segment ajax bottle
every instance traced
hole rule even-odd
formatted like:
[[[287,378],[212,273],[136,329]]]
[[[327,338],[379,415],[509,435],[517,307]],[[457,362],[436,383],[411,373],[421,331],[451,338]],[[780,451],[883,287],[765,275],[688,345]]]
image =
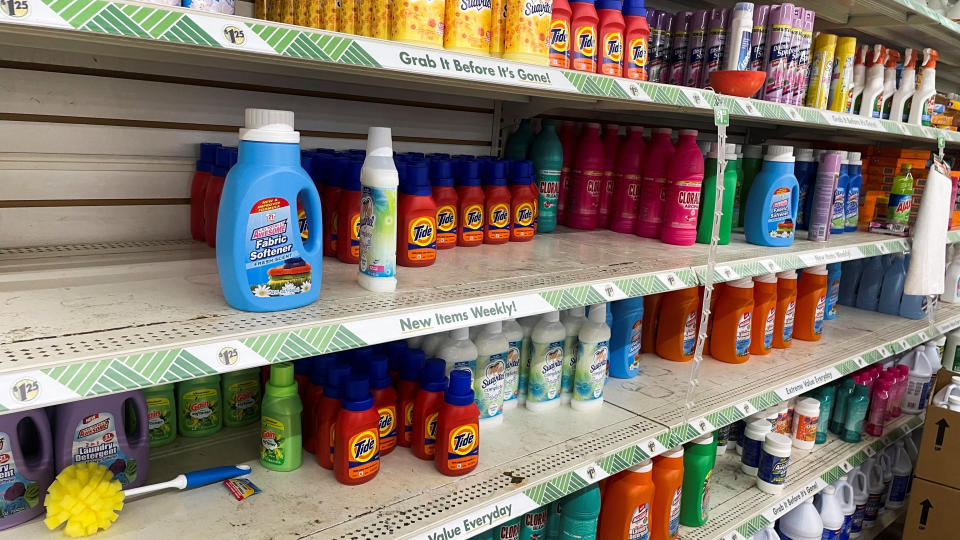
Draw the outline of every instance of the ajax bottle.
[[[710,353],[714,358],[729,363],[743,363],[749,359],[752,327],[752,314],[754,310],[754,286],[752,278],[744,278],[725,283],[718,296],[710,344]]]
[[[293,377],[293,366],[289,363],[271,365],[270,377],[266,384],[261,412],[261,435],[260,462],[263,467],[276,471],[293,471],[301,466],[302,450],[301,416],[303,409],[302,403],[297,393],[297,385]]]
[[[793,337],[806,341],[820,341],[826,305],[827,279],[828,270],[824,264],[805,269],[799,278],[796,306],[796,313],[793,331]]]
[[[625,0],[621,11],[625,21],[625,33],[624,44],[626,48],[623,60],[623,76],[629,79],[640,80],[647,80],[646,68],[648,56],[648,48],[650,29],[646,17],[646,11],[643,0]]]
[[[476,403],[479,410],[481,424],[485,427],[499,425],[503,419],[504,384],[509,345],[502,332],[502,323],[498,321],[491,323],[485,324],[475,340],[477,353],[475,369],[472,370]]]
[[[402,266],[419,267],[432,265],[436,261],[437,247],[436,235],[438,210],[431,194],[431,185],[428,178],[428,169],[425,162],[407,163],[405,181],[400,184],[398,215],[400,223],[397,229],[397,263]]]
[[[366,376],[354,373],[349,377],[341,401],[341,408],[336,420],[334,447],[334,472],[337,480],[346,485],[359,485],[372,479],[378,473],[380,465],[379,416],[374,407],[374,400],[369,390],[369,380]]]
[[[800,189],[797,180],[793,173],[794,165],[793,149],[788,146],[769,145],[760,171],[753,180],[747,197],[743,223],[746,240],[753,244],[767,246],[788,246],[793,244]]]
[[[527,382],[528,386],[527,392],[526,407],[537,412],[558,407],[560,403],[561,384],[564,367],[564,345],[566,333],[564,325],[560,323],[559,312],[554,311],[544,314],[533,329],[531,336],[533,348],[531,356]]]
[[[561,403],[569,403],[572,398],[574,373],[576,369],[578,345],[578,337],[582,326],[586,321],[584,307],[577,307],[566,311],[562,314],[561,321],[565,329],[564,352],[564,358],[561,389]]]
[[[596,6],[598,15],[598,33],[600,48],[598,55],[598,73],[618,77],[623,76],[624,41],[625,23],[622,12],[622,0],[599,0]]]
[[[444,401],[437,419],[436,452],[435,465],[438,471],[448,476],[458,476],[469,473],[477,467],[479,455],[479,431],[478,426],[480,413],[475,402],[470,371],[457,369],[451,372],[449,386],[444,395]]]
[[[572,9],[571,22],[572,59],[571,66],[573,70],[591,73],[597,73],[597,28],[599,19],[593,0],[574,0],[569,3]]]
[[[777,279],[776,274],[765,274],[754,278],[754,286],[753,290],[754,300],[754,309],[751,319],[750,355],[764,355],[769,354],[773,346],[777,308]]]
[[[646,146],[643,162],[643,176],[639,207],[639,214],[635,233],[640,236],[647,238],[660,238],[664,214],[664,202],[666,195],[667,172],[668,166],[673,160],[675,149],[670,139],[672,130],[668,128],[655,128],[650,144]]]
[[[691,287],[663,293],[660,307],[656,332],[656,354],[669,360],[683,362],[692,360],[696,341],[698,321],[698,291],[696,287]]]
[[[642,173],[642,160],[645,149],[645,145],[642,128],[632,126],[627,129],[628,135],[616,157],[614,172],[614,182],[611,212],[609,226],[611,230],[622,233],[632,233],[636,228]]]
[[[445,374],[445,364],[442,359],[432,358],[426,361],[421,377],[419,390],[414,401],[413,414],[413,425],[411,450],[416,457],[426,460],[433,460],[436,452],[437,420],[444,398],[444,392],[447,388],[448,380]]]
[[[655,489],[654,494],[653,510],[650,519],[651,529],[650,540],[674,540],[678,535],[684,473],[683,446],[677,446],[654,458],[653,479]]]
[[[534,170],[532,161],[517,161],[512,163],[512,172],[510,180],[510,212],[511,216],[510,231],[510,241],[525,242],[533,239],[535,228],[534,218],[537,212],[538,194],[533,185]],[[537,216],[536,230],[543,231],[544,221],[541,216]],[[555,215],[555,201],[553,201],[551,208]]]
[[[913,178],[910,171],[913,166],[909,163],[903,163],[898,174],[895,178],[891,187],[886,215],[888,222],[902,224],[908,224],[912,208],[912,199],[914,186]]]
[[[796,271],[792,270],[777,273],[777,309],[774,330],[773,347],[780,349],[788,348],[792,340],[796,315],[798,281]]]
[[[47,414],[43,409],[33,409],[26,411],[9,413],[0,417],[0,460],[3,464],[3,479],[0,484],[4,496],[0,500],[0,530],[5,530],[30,520],[44,512],[44,497],[55,476],[54,457],[54,443]],[[106,465],[115,473],[119,467],[112,464]],[[96,400],[86,400],[76,404],[91,402]],[[144,470],[140,484],[147,474]],[[69,442],[75,444],[71,435]],[[69,452],[71,448],[62,448]],[[147,465],[144,457],[143,466]],[[66,462],[64,467],[72,463]],[[146,440],[143,445],[146,450]]]
[[[566,224],[573,228],[590,230],[597,227],[600,198],[600,190],[603,184],[605,161],[604,148],[599,136],[600,125],[596,123],[586,123],[577,145],[573,166],[570,199],[571,203],[566,214]],[[574,2],[579,5],[585,2]]]
[[[597,226],[601,228],[609,228],[610,216],[612,209],[612,201],[614,190],[615,166],[620,147],[619,126],[615,124],[607,124],[604,128],[603,138],[604,154],[604,163],[603,180],[600,189]],[[619,3],[619,0],[603,0],[603,1]],[[620,15],[619,9],[615,12]]]
[[[272,311],[299,307],[316,301],[319,293],[321,262],[321,248],[317,233],[303,242],[296,226],[297,220],[294,208],[298,199],[303,203],[307,218],[307,228],[311,231],[321,231],[320,198],[312,181],[299,165],[299,133],[293,130],[293,112],[246,109],[245,127],[240,132],[240,149],[238,165],[231,169],[223,192],[217,230],[217,265],[225,298],[232,307],[248,311]]]
[[[706,156],[703,189],[703,206],[699,213],[696,239],[697,243],[709,244],[712,232],[713,221],[716,204],[715,198],[718,168],[718,152],[716,143],[711,143],[710,148]],[[737,172],[731,161],[727,161],[722,180],[723,188],[720,223],[718,233],[720,246],[729,244],[732,225],[734,201],[736,197]],[[733,145],[727,145],[728,149]]]
[[[437,159],[430,162],[430,168],[431,194],[437,209],[435,221],[436,225],[436,249],[450,249],[456,246],[457,241],[458,215],[458,198],[453,179],[450,160]]]
[[[681,130],[679,136],[675,154],[669,164],[667,177],[668,181],[664,203],[664,221],[661,233],[661,240],[668,244],[679,245],[692,245],[696,238],[697,217],[700,203],[701,186],[704,174],[703,158],[696,143],[697,130]]]
[[[345,168],[345,175],[342,179],[341,192],[338,200],[337,217],[336,215],[338,232],[337,237],[336,256],[342,262],[356,265],[359,261],[360,244],[359,235],[361,212],[361,194],[362,186],[360,181],[363,162],[357,159],[350,159]]]
[[[611,330],[609,364],[611,377],[620,378],[633,378],[638,372],[641,353],[644,307],[645,297],[636,297],[620,300],[612,303],[613,323]]]
[[[650,533],[652,507],[655,494],[652,470],[652,460],[648,459],[635,466],[630,467],[625,471],[609,479],[603,497],[603,504],[600,515],[597,538],[632,538],[639,539],[648,538]]]
[[[923,52],[924,58],[920,81],[916,91],[912,97],[909,115],[908,124],[930,126],[933,113],[934,100],[936,93],[936,63],[938,56],[936,49],[925,48]]]
[[[587,322],[583,322],[578,335],[578,346],[577,359],[573,376],[573,392],[571,406],[577,410],[593,410],[599,408],[603,402],[603,390],[607,379],[609,355],[609,345],[611,337],[610,327],[606,323],[606,304],[591,304]]]
[[[683,484],[679,520],[681,524],[691,527],[699,527],[707,522],[710,497],[710,481],[716,460],[717,444],[712,433],[708,433],[695,439],[686,445],[683,457]]]
[[[598,484],[592,484],[564,498],[560,520],[560,534],[557,538],[589,538],[595,536],[598,526],[598,521],[601,510],[601,499],[600,490]]]
[[[490,244],[502,244],[508,242],[510,238],[511,206],[511,193],[507,186],[506,173],[506,160],[493,160],[486,164],[485,170],[484,203],[485,210],[483,243]]]

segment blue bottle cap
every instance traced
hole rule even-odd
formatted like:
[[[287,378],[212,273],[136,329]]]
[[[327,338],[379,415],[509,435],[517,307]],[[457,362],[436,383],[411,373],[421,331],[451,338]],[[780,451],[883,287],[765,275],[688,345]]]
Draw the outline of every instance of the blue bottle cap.
[[[452,169],[453,162],[447,159],[435,159],[431,161],[429,172],[431,184],[435,187],[442,186],[447,186],[452,187],[454,184]]]
[[[230,152],[228,147],[221,147],[217,148],[214,163],[211,169],[211,175],[218,177],[225,177],[227,172],[231,166],[230,161]]]
[[[595,7],[599,10],[603,9],[610,10],[621,11],[623,6],[622,0],[598,0]]]
[[[341,408],[350,411],[362,411],[367,410],[373,407],[373,398],[370,392],[370,380],[366,375],[353,373],[346,382],[345,388],[341,400]]]
[[[349,149],[346,153],[352,157],[356,156],[365,157],[366,153],[364,149]]]
[[[640,16],[645,17],[647,13],[645,6],[644,0],[624,0],[622,11],[622,16]]]
[[[342,188],[344,182],[343,181],[349,168],[349,158],[341,154],[331,158],[331,166],[329,176],[326,184],[334,187],[338,187]]]
[[[425,157],[424,153],[420,152],[408,152],[405,154],[409,159],[423,160]]]
[[[333,155],[337,152],[333,149],[329,148],[315,148],[314,152],[327,155]]]
[[[504,186],[507,184],[506,175],[507,170],[505,161],[501,160],[491,160],[486,164],[485,169],[484,184],[490,186]]]
[[[388,357],[388,368],[390,372],[395,374],[399,372],[402,366],[403,360],[409,347],[404,340],[398,340],[396,341],[385,343],[382,353]]]
[[[399,184],[402,186],[406,180],[408,171],[408,163],[404,161],[395,162],[395,167],[397,171]]]
[[[371,358],[368,364],[368,375],[370,379],[370,389],[379,389],[386,388],[392,385],[392,379],[388,371],[389,361],[385,355],[378,354],[374,354]]]
[[[350,361],[354,372],[367,373],[369,364],[375,353],[371,347],[364,347],[359,349],[354,350],[350,356]]]
[[[196,170],[200,172],[211,172],[216,160],[217,149],[222,146],[218,143],[201,143],[200,156],[196,163]]]
[[[530,185],[533,181],[533,163],[529,160],[517,160],[512,163],[512,173],[510,183],[512,185]]]
[[[308,174],[312,174],[313,168],[313,156],[306,151],[302,151],[300,160],[301,164],[301,168]]]
[[[352,371],[349,364],[339,362],[335,362],[329,369],[327,375],[327,383],[324,387],[324,395],[333,399],[340,399],[342,396],[342,390]]]
[[[363,161],[362,159],[350,159],[346,170],[347,174],[344,179],[344,183],[341,187],[346,190],[355,191],[360,191],[361,187],[360,178]]]
[[[334,157],[333,155],[318,152],[314,152],[311,173],[311,177],[319,190],[321,187],[329,181],[330,172]]]
[[[426,161],[415,161],[407,164],[407,176],[404,182],[400,183],[400,191],[405,194],[410,195],[431,195],[431,187],[428,175],[428,169]]]
[[[402,359],[402,364],[399,370],[399,380],[416,381],[420,380],[422,372],[424,368],[425,354],[422,350],[416,349],[408,349],[405,353]]]
[[[228,170],[234,165],[238,162],[238,148],[234,147],[227,147],[229,158],[229,163]]]
[[[479,175],[479,163],[474,160],[465,160],[460,163],[459,170],[459,175],[457,179],[457,184],[461,186],[481,186],[481,181]]]
[[[308,358],[299,359],[294,361],[294,375],[304,375],[308,376],[311,375],[313,368],[313,356]]]
[[[426,156],[432,159],[450,159],[450,154],[448,153],[431,153]]]
[[[312,358],[312,366],[310,376],[310,380],[311,384],[322,387],[326,386],[328,373],[331,366],[332,366],[336,359],[335,355],[320,355]]]
[[[443,392],[447,387],[447,378],[445,375],[446,364],[444,360],[439,358],[432,358],[426,361],[422,372],[420,385],[422,391],[437,392]]]
[[[573,2],[579,3],[583,3],[594,4],[594,0],[570,0],[570,3],[575,3]]]
[[[451,372],[449,386],[445,394],[445,402],[449,404],[457,406],[468,405],[474,402],[474,392],[472,387],[473,383],[471,375],[469,370],[458,369]]]

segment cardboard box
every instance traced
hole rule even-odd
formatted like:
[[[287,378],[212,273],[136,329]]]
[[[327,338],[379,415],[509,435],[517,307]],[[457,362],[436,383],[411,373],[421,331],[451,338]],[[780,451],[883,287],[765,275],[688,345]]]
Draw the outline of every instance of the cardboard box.
[[[928,160],[931,152],[928,150],[906,149],[895,147],[880,147],[875,155],[887,157],[911,159],[921,159],[924,161]]]
[[[908,507],[903,529],[902,540],[940,540],[955,539],[960,537],[957,526],[957,510],[960,506],[960,490],[946,486],[917,477],[912,482],[911,492],[907,503]],[[928,430],[932,431],[929,426],[924,429],[924,438]]]
[[[960,489],[960,469],[957,465],[957,461],[960,456],[960,412],[931,405],[926,410],[924,433],[919,448],[917,465],[915,469],[915,476],[944,485]],[[959,374],[942,368],[937,376],[931,396],[950,383],[952,377]]]

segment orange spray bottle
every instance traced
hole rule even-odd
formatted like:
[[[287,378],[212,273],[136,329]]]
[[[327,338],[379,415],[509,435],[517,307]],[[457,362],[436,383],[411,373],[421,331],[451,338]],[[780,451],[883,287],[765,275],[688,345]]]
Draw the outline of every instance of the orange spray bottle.
[[[797,292],[797,273],[793,270],[777,273],[777,310],[774,329],[773,348],[784,349],[790,346],[793,334],[796,308]]]
[[[436,230],[437,206],[432,197],[426,161],[411,161],[406,164],[406,176],[399,186],[398,202],[397,253],[397,264],[409,267],[420,267],[432,265],[436,261],[437,253]]]
[[[479,410],[474,401],[473,381],[470,371],[465,369],[456,369],[451,372],[449,385],[444,397],[444,402],[440,410],[437,422],[436,450],[435,465],[438,471],[447,476],[458,476],[469,473],[477,467],[479,455]]]
[[[648,459],[609,479],[603,492],[603,505],[601,509],[597,539],[649,538],[650,520],[655,494],[652,469],[652,461]]]
[[[697,320],[699,298],[697,286],[664,293],[661,302],[658,319],[658,325],[656,337],[656,353],[663,358],[674,361],[687,361],[692,360],[696,343],[698,321]]]
[[[432,358],[426,361],[420,382],[420,388],[414,401],[413,416],[413,428],[411,448],[414,455],[420,459],[429,460],[434,459],[436,448],[437,420],[443,401],[448,382],[445,373],[446,362],[438,358]]]
[[[679,525],[679,518],[683,478],[683,446],[678,446],[654,458],[653,475],[653,481],[655,490],[654,495],[653,509],[650,517],[651,529],[650,540],[672,540],[677,537]]]
[[[437,249],[450,249],[456,246],[457,242],[458,222],[458,198],[452,173],[452,162],[446,159],[433,159],[430,165],[430,179],[432,187],[432,196],[437,207],[436,218],[437,231],[436,236]]]
[[[754,308],[753,289],[753,281],[750,277],[727,282],[718,296],[710,345],[710,353],[714,358],[729,363],[743,363],[749,359],[752,327],[751,321]]]
[[[380,466],[379,416],[374,406],[374,399],[369,389],[369,380],[367,376],[355,373],[350,376],[341,399],[341,409],[337,417],[335,432],[334,471],[337,481],[347,485],[358,485],[369,481],[378,473]]]
[[[817,341],[821,339],[825,309],[827,286],[827,277],[828,271],[825,264],[805,269],[800,277],[797,289],[796,314],[793,331],[793,337],[805,341]]]
[[[338,205],[336,220],[338,229],[337,234],[337,256],[339,260],[346,263],[357,264],[359,260],[359,224],[361,209],[360,201],[361,193],[360,172],[364,161],[357,159],[351,159],[346,169],[346,177],[341,177],[342,185]]]
[[[752,325],[750,349],[750,355],[766,355],[771,352],[773,345],[773,338],[775,330],[777,299],[777,278],[773,273],[754,277],[754,309],[752,319]]]
[[[474,160],[465,160],[460,163],[457,180],[458,208],[458,214],[460,218],[457,245],[467,247],[482,245],[484,237],[484,193],[479,175],[479,163]]]
[[[510,238],[511,214],[511,192],[507,186],[506,171],[507,162],[503,160],[493,160],[486,163],[484,170],[484,236],[483,243],[490,244],[502,244],[508,242]]]
[[[510,182],[511,202],[511,226],[510,241],[521,242],[532,240],[535,232],[535,226],[534,215],[536,211],[538,194],[534,187],[533,166],[533,161],[514,161],[512,167]]]

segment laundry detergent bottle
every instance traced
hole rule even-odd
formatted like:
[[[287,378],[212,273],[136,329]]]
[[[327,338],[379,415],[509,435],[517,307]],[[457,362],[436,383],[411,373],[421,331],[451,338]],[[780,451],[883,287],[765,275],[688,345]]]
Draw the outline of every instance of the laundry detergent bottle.
[[[697,130],[680,130],[676,150],[667,170],[667,178],[668,182],[664,202],[664,221],[660,236],[662,241],[669,244],[688,246],[695,242],[697,234],[697,221],[700,203],[702,182],[704,175],[704,161],[696,142]]]
[[[784,349],[789,347],[792,341],[796,311],[798,279],[796,271],[791,270],[777,273],[777,309],[774,329],[773,348]]]
[[[714,213],[716,208],[716,191],[718,168],[718,151],[716,143],[712,143],[706,156],[702,198],[703,202],[698,218],[696,242],[709,245],[712,233]],[[732,162],[727,161],[722,179],[723,188],[720,223],[718,231],[718,245],[729,245],[732,225],[734,200],[736,196],[737,172]]]
[[[777,305],[777,295],[778,281],[776,275],[771,273],[755,277],[753,290],[754,300],[754,310],[751,319],[750,355],[767,355],[772,351],[775,328]]]
[[[744,278],[725,283],[718,296],[715,308],[716,312],[711,334],[710,347],[710,355],[717,359],[729,363],[742,363],[749,360],[752,328],[752,315],[754,308],[754,284],[752,278]]]
[[[238,163],[229,171],[221,199],[217,230],[217,263],[221,286],[227,303],[238,309],[259,312],[290,309],[310,304],[319,297],[322,263],[322,220],[320,199],[313,181],[300,165],[299,133],[293,130],[293,112],[249,108],[245,112],[245,127],[241,128]],[[309,237],[304,241],[299,234],[297,212],[298,200],[306,214]]]
[[[648,459],[608,480],[601,510],[597,538],[605,539],[609,538],[613,539],[626,538],[643,539],[649,537],[652,506],[655,492],[652,471],[652,461]]]
[[[655,491],[654,496],[653,511],[650,518],[651,528],[650,540],[674,540],[678,536],[684,473],[684,450],[682,446],[677,446],[654,458],[653,478]]]
[[[600,191],[604,181],[605,155],[604,147],[599,135],[600,125],[596,123],[586,123],[579,139],[573,164],[570,205],[566,214],[566,224],[572,228],[590,230],[597,227],[599,219]],[[574,2],[580,5],[584,2]]]
[[[656,353],[660,356],[669,360],[683,362],[692,360],[696,341],[698,321],[697,317],[699,300],[697,286],[664,293],[661,300],[656,333]]]
[[[0,417],[0,461],[3,475],[0,481],[0,490],[3,494],[0,504],[0,530],[11,528],[42,514],[44,510],[44,497],[55,476],[54,459],[54,446],[48,417],[43,409],[33,409],[27,411],[10,413]]]
[[[798,284],[795,322],[793,332],[793,337],[805,341],[819,341],[821,337],[826,306],[827,280],[828,271],[825,265],[820,265],[805,269],[801,275]]]
[[[641,354],[642,336],[643,331],[644,297],[634,297],[611,303],[611,309],[613,316],[613,324],[611,328],[609,369],[611,377],[620,378],[632,378],[638,373]]]
[[[794,164],[793,149],[788,146],[770,145],[760,172],[753,181],[747,199],[744,220],[744,229],[746,240],[752,244],[775,247],[789,246],[793,243],[799,199],[799,185],[794,174]]]

